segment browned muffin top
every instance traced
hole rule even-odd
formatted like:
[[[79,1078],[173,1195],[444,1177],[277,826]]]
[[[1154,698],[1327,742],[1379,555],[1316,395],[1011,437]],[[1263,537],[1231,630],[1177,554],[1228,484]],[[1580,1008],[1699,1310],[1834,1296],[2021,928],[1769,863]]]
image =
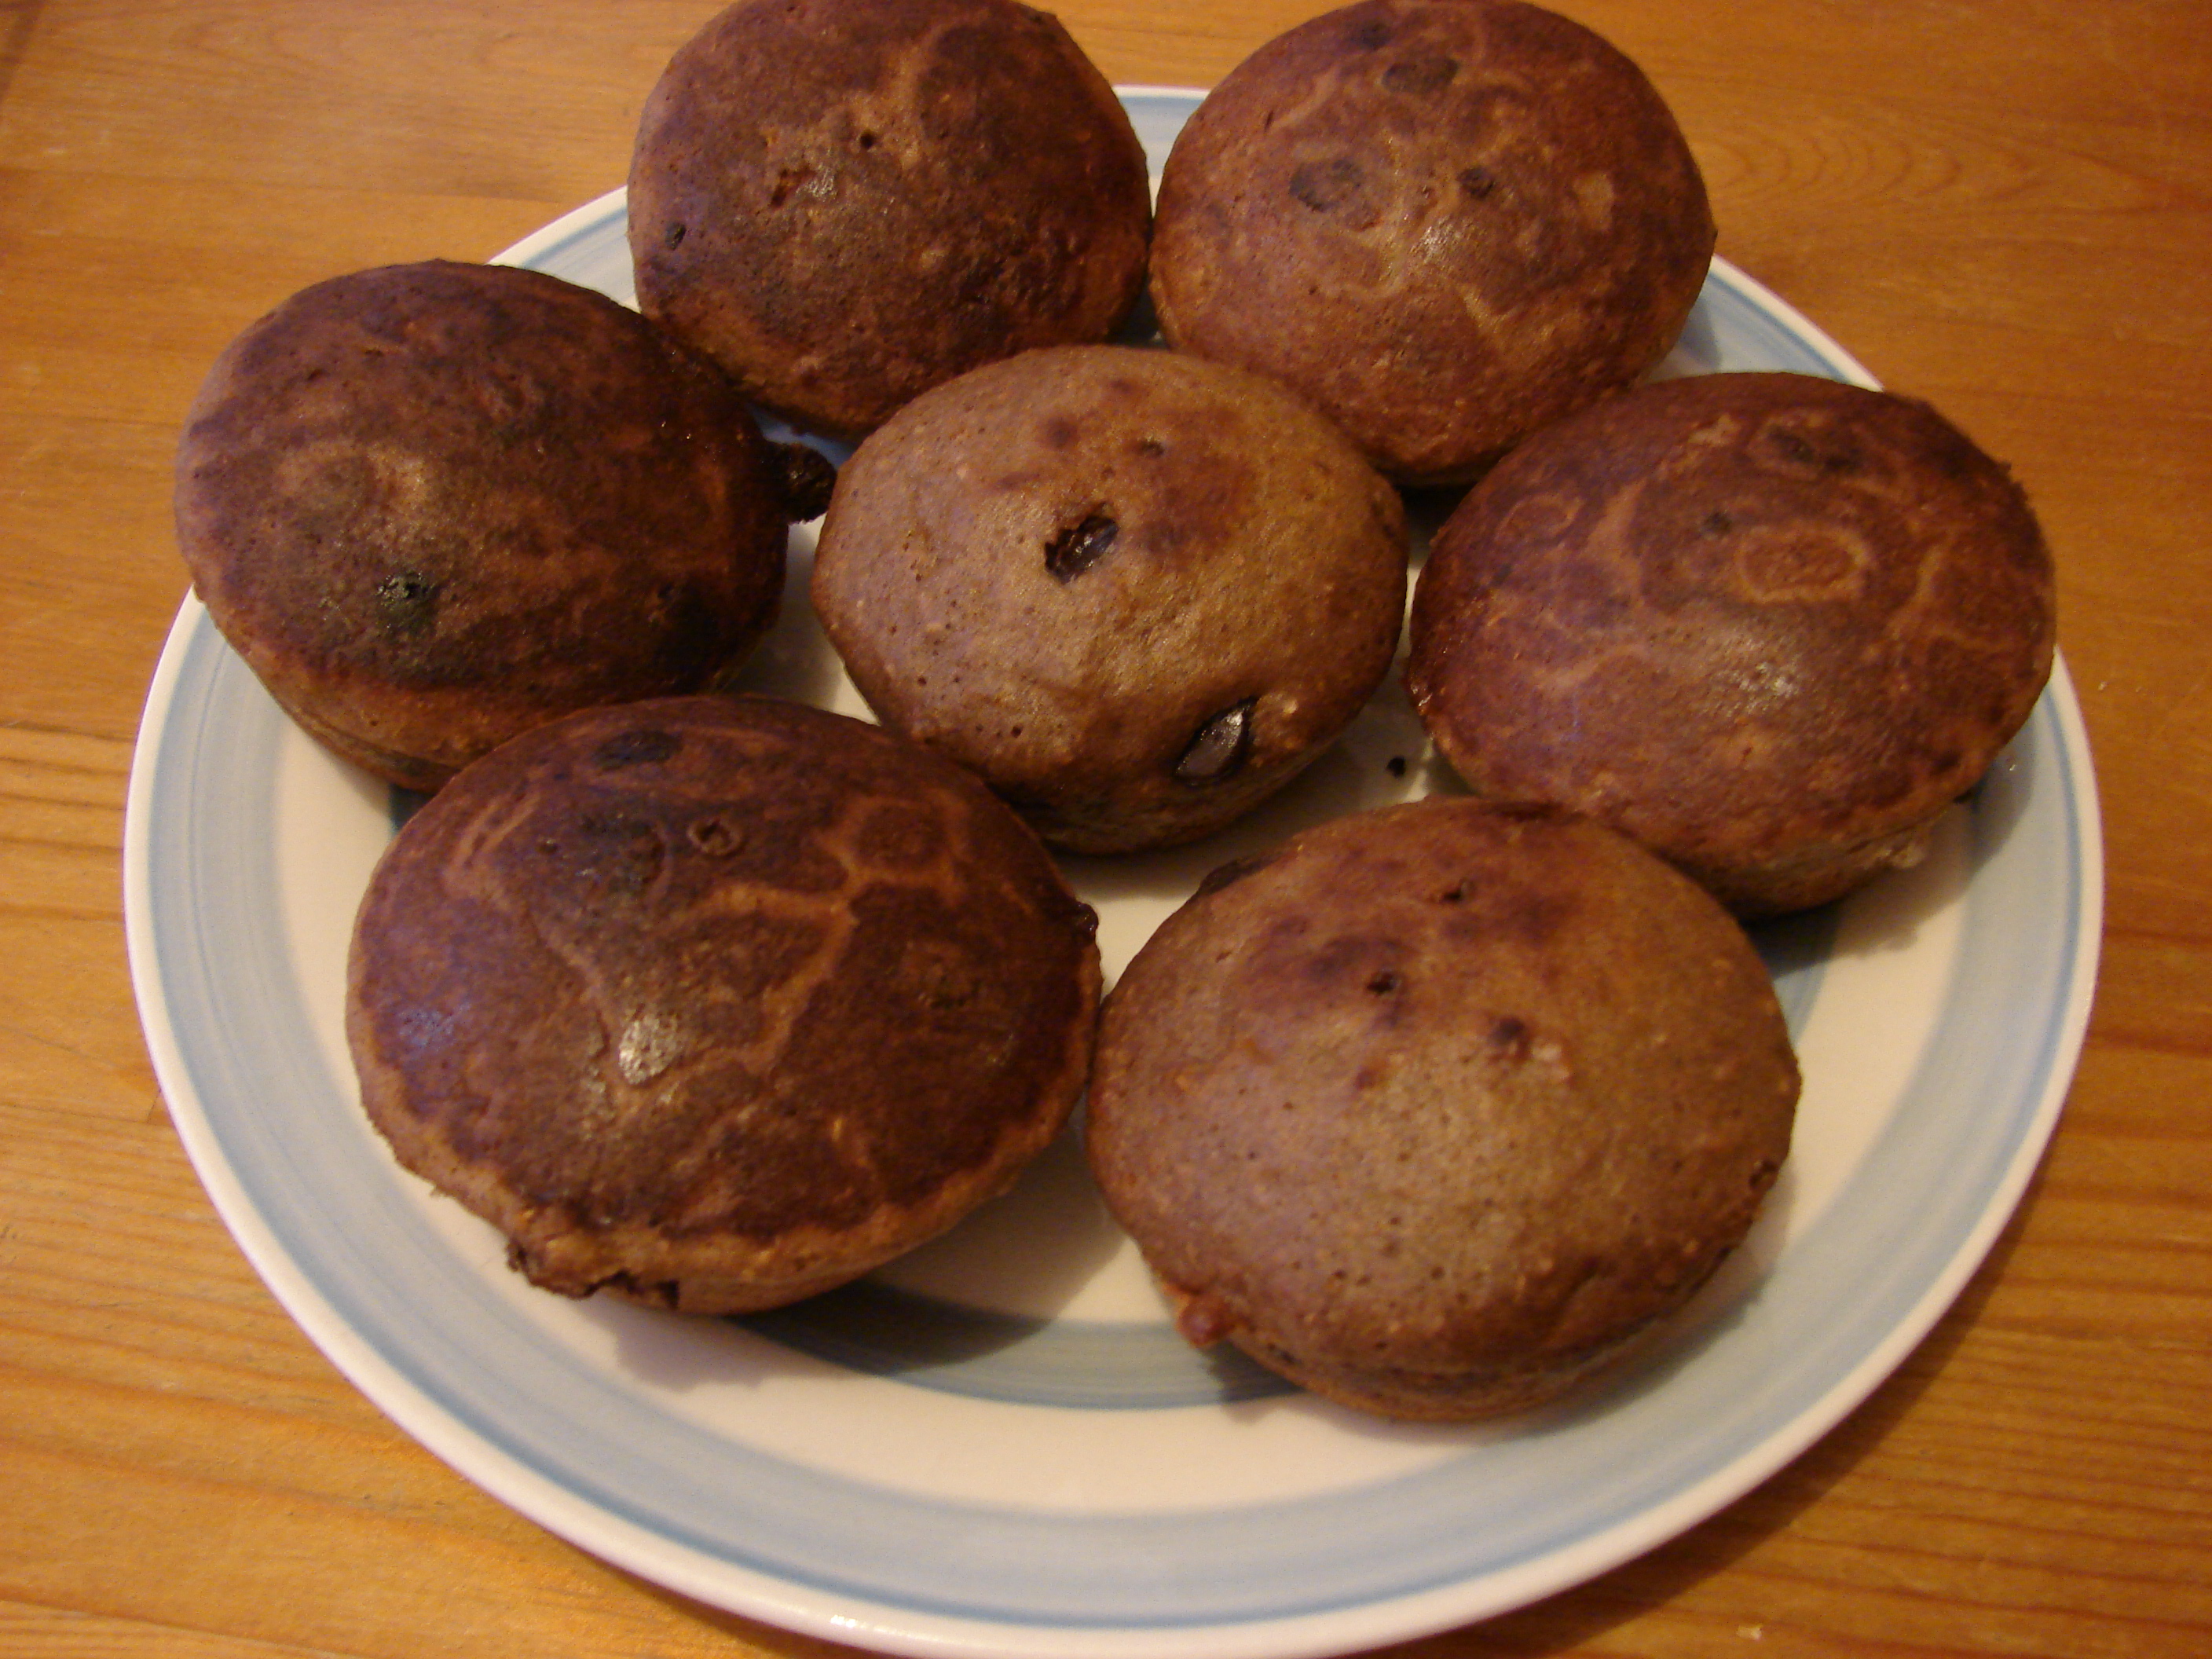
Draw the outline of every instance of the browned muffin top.
[[[515,1264],[537,1284],[576,1296],[602,1286],[693,1310],[769,1305],[847,1279],[941,1230],[1004,1184],[1055,1133],[1084,1085],[1098,980],[1093,919],[1015,817],[960,769],[860,721],[770,699],[696,696],[590,711],[527,733],[467,769],[408,823],[376,871],[361,908],[351,958],[349,1029],[367,1109],[403,1161],[510,1235]]]
[[[1700,173],[1670,112],[1638,69],[1604,40],[1568,19],[1513,0],[1367,0],[1296,27],[1254,52],[1212,92],[1180,134],[1162,176],[1152,273],[1152,295],[1164,332],[1176,346],[1279,375],[1342,425],[1384,471],[1406,483],[1464,482],[1522,434],[1640,376],[1668,351],[1699,294],[1716,240]]]
[[[1224,869],[1160,927],[1120,979],[1103,1016],[1085,1139],[1102,1188],[1201,1343],[1227,1336],[1296,1380],[1342,1402],[1406,1417],[1474,1417],[1532,1404],[1571,1385],[1654,1319],[1680,1304],[1744,1234],[1789,1147],[1798,1078],[1785,1027],[1763,966],[1741,931],[1707,894],[1625,838],[1584,821],[1509,817],[1459,797],[1338,818],[1294,837],[1273,855]]]
[[[178,455],[176,514],[179,546],[212,619],[289,712],[337,751],[395,782],[426,790],[504,738],[577,707],[693,689],[750,646],[773,612],[783,580],[787,521],[770,450],[727,378],[603,295],[522,269],[436,262],[370,270],[311,286],[248,329],[218,357],[190,412]]]
[[[1401,628],[1406,583],[1403,511],[1395,491],[1327,422],[1273,382],[1170,352],[1096,345],[1038,350],[975,371],[922,397],[865,441],[843,471],[821,534],[812,579],[816,609],[857,684],[887,724],[973,768],[1021,808],[1048,840],[1081,852],[1111,852],[1192,838],[1228,822],[1291,780],[1356,714],[1387,671]]]
[[[645,106],[629,175],[629,233],[642,310],[719,359],[758,400],[809,428],[857,437],[921,391],[967,368],[1032,346],[1107,338],[1142,288],[1151,207],[1144,151],[1111,88],[1052,16],[1006,0],[743,0],[716,16],[673,58]]]
[[[2023,494],[2004,470],[1926,404],[1812,376],[1760,373],[1694,377],[1638,388],[1534,437],[1474,489],[1436,538],[1413,607],[1408,689],[1438,747],[1478,794],[1503,802],[1559,805],[1607,820],[1687,869],[1748,912],[1820,902],[1881,866],[1856,854],[1925,823],[1974,782],[2027,717],[2051,670],[2055,635],[2052,562]]]

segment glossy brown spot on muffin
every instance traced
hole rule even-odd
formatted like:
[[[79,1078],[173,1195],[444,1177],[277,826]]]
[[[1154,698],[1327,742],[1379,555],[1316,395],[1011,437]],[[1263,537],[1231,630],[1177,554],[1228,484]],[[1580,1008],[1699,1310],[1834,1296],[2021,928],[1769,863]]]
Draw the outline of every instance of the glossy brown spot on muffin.
[[[1194,896],[1201,897],[1220,890],[1263,869],[1273,860],[1273,854],[1262,853],[1229,860],[1212,867],[1200,880]]]
[[[1344,156],[1299,165],[1291,174],[1288,188],[1291,195],[1310,209],[1323,212],[1333,210],[1358,197],[1364,182],[1364,174],[1358,163]]]
[[[663,730],[647,728],[626,731],[599,746],[592,756],[593,766],[601,772],[611,772],[641,764],[651,764],[666,761],[679,751],[683,740],[675,733]]]
[[[1434,94],[1449,84],[1458,73],[1459,65],[1454,58],[1438,52],[1403,58],[1395,62],[1383,72],[1382,84],[1389,91],[1417,97]]]
[[[1175,775],[1179,781],[1194,786],[1218,782],[1234,775],[1249,757],[1252,741],[1252,714],[1257,700],[1248,698],[1212,716],[1203,725],[1175,764]]]
[[[377,585],[376,597],[384,626],[396,633],[420,634],[434,627],[438,584],[418,571],[407,570],[386,578]]]
[[[836,466],[827,457],[810,445],[794,442],[775,446],[780,489],[787,516],[793,523],[805,523],[820,517],[826,509],[836,483]]]
[[[1086,572],[1110,552],[1117,538],[1119,526],[1113,519],[1094,513],[1056,534],[1046,545],[1045,560],[1048,570],[1063,584]]]

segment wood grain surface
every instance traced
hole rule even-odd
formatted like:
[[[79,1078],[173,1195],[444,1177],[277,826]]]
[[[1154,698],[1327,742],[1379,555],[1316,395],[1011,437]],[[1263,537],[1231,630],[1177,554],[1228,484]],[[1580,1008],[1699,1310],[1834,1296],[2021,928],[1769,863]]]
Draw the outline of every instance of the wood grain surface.
[[[261,1285],[210,1207],[163,1112],[124,965],[118,863],[125,780],[145,686],[186,582],[168,527],[169,461],[183,408],[212,356],[237,330],[295,289],[354,267],[434,255],[478,259],[621,180],[640,104],[668,54],[714,9],[708,0],[21,0],[0,6],[0,1653],[10,1656],[797,1656],[836,1650],[695,1605],[592,1560],[481,1494],[398,1431],[319,1357]],[[1954,1308],[1885,1387],[1797,1462],[1701,1527],[1586,1586],[1502,1618],[1393,1650],[1412,1656],[2200,1656],[2212,1652],[2212,6],[2191,0],[1560,0],[1640,62],[1674,106],[1708,175],[1725,256],[1791,301],[1893,387],[1931,398],[2025,481],[2059,560],[2063,643],[2084,704],[2100,782],[2110,880],[2101,984],[2087,1050],[2055,1141],[2025,1204]],[[1317,5],[1296,0],[1067,0],[1060,15],[1114,81],[1203,86]]]

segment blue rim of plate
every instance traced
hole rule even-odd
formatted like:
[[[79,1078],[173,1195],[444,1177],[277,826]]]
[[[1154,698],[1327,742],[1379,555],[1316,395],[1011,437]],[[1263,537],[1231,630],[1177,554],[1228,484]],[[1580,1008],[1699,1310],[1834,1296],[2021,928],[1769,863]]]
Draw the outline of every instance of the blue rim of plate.
[[[155,672],[131,779],[124,858],[131,967],[157,1074],[192,1163],[242,1249],[313,1340],[390,1417],[460,1472],[554,1532],[646,1577],[717,1606],[830,1638],[906,1653],[1293,1659],[1407,1638],[1522,1605],[1625,1561],[1703,1519],[1792,1458],[1877,1386],[1948,1305],[2012,1213],[2055,1125],[2087,1023],[2102,912],[2102,852],[2087,740],[2064,664],[1967,815],[1971,878],[1942,1006],[1899,1103],[1846,1188],[1714,1328],[1668,1362],[1508,1436],[1481,1435],[1412,1473],[1288,1501],[1086,1514],[903,1492],[720,1437],[680,1413],[655,1411],[618,1375],[576,1357],[498,1294],[397,1180],[361,1181],[362,1160],[383,1156],[312,1034],[270,876],[278,855],[271,787],[284,721],[189,599]],[[1790,368],[1874,384],[1838,346],[1752,280],[1717,260],[1692,329],[1709,364]],[[617,191],[560,218],[501,258],[564,274],[622,241]],[[1199,93],[1144,87],[1122,93],[1156,165]],[[1085,1407],[1004,1401],[1004,1411],[1062,1410],[1079,1433]],[[878,1373],[866,1389],[908,1386]]]

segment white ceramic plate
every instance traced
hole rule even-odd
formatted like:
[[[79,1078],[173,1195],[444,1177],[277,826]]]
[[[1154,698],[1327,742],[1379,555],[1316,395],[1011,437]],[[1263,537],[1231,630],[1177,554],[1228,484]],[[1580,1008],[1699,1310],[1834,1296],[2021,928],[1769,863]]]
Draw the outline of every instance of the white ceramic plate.
[[[853,1290],[749,1322],[692,1321],[537,1293],[505,1269],[497,1237],[398,1170],[362,1118],[340,1029],[343,954],[355,902],[392,828],[392,802],[296,732],[188,600],[153,681],[128,798],[126,899],[132,969],[155,1067],[186,1149],[241,1247],[309,1335],[383,1410],[452,1465],[547,1528],[641,1575],[719,1606],[829,1638],[909,1654],[1292,1659],[1396,1640],[1504,1610],[1591,1577],[1699,1521],[1786,1462],[1863,1398],[1920,1338],[1972,1271],[2016,1202],[2054,1124],[2086,1022],[2100,929],[2102,866],[2089,756],[2063,665],[2026,729],[1917,870],[1760,937],[1797,1036],[1807,1084],[1793,1158],[1753,1237],[1651,1362],[1570,1407],[1479,1430],[1398,1426],[1357,1417],[1183,1347],[1066,1146],[957,1233]],[[1111,973],[1212,863],[1324,815],[1447,787],[1395,682],[1293,795],[1200,849],[1071,870],[1099,910]],[[1866,374],[1786,306],[1718,262],[1670,372],[1780,367],[1868,383]],[[572,212],[505,257],[630,298],[619,194]],[[757,686],[862,712],[803,605],[810,534],[794,534],[793,601],[753,671]],[[1157,166],[1197,94],[1139,88],[1124,94]]]

